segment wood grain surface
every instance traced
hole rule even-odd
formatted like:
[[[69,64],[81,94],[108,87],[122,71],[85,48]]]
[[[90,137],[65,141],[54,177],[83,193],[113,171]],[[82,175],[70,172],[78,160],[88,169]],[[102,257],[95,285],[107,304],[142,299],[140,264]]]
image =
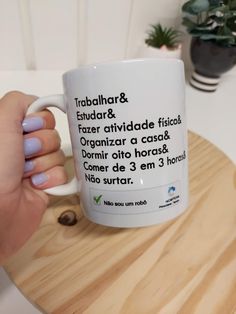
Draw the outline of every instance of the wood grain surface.
[[[39,229],[21,251],[9,261],[5,268],[14,282],[28,299],[46,313],[61,314],[126,314],[193,314],[236,314],[236,167],[226,156],[210,143],[194,134],[189,133],[190,204],[186,213],[176,219],[161,225],[143,228],[129,229],[118,229],[99,226],[88,221],[80,211],[77,195],[66,198],[52,198],[50,207],[47,211]],[[68,209],[76,211],[78,218],[78,223],[70,227],[60,225],[57,220],[61,213]]]

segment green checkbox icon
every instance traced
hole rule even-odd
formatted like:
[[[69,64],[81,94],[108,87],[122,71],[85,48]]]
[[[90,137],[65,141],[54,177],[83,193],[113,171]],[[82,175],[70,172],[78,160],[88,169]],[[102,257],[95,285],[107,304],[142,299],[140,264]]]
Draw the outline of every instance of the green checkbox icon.
[[[94,196],[93,198],[95,205],[101,205],[101,201],[102,195],[97,195],[99,196]]]

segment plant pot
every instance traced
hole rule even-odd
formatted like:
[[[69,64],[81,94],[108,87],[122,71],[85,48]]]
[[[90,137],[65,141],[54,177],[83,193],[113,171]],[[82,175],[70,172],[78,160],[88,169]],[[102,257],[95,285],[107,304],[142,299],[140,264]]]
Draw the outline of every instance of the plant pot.
[[[139,57],[152,58],[174,58],[181,59],[181,46],[180,44],[178,48],[172,50],[165,47],[161,48],[155,48],[144,44],[141,48],[140,50]]]
[[[225,47],[218,45],[214,42],[201,40],[200,38],[192,38],[190,52],[192,62],[194,66],[194,71],[191,77],[190,84],[197,89],[209,92],[213,92],[216,90],[220,80],[221,75],[231,69],[235,65],[236,61],[236,47]]]

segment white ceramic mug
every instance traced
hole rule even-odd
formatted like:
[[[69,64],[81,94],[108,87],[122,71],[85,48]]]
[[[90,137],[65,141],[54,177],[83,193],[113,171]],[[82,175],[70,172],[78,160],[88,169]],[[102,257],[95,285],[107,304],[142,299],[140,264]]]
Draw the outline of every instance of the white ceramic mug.
[[[80,192],[81,206],[86,217],[92,221],[99,224],[117,227],[134,227],[145,226],[160,223],[176,217],[187,208],[188,194],[187,134],[185,116],[185,83],[183,61],[174,59],[135,59],[85,66],[66,72],[63,76],[64,94],[40,98],[30,106],[28,113],[38,111],[49,106],[57,107],[67,114],[77,178],[66,184],[47,190],[50,194],[63,195]]]

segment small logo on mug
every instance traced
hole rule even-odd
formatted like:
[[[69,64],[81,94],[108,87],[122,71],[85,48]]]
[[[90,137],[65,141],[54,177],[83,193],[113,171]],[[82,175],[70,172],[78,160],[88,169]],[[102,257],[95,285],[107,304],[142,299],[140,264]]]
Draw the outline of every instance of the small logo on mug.
[[[176,190],[177,189],[173,186],[172,186],[168,188],[168,194],[169,196],[173,196],[175,194]]]

